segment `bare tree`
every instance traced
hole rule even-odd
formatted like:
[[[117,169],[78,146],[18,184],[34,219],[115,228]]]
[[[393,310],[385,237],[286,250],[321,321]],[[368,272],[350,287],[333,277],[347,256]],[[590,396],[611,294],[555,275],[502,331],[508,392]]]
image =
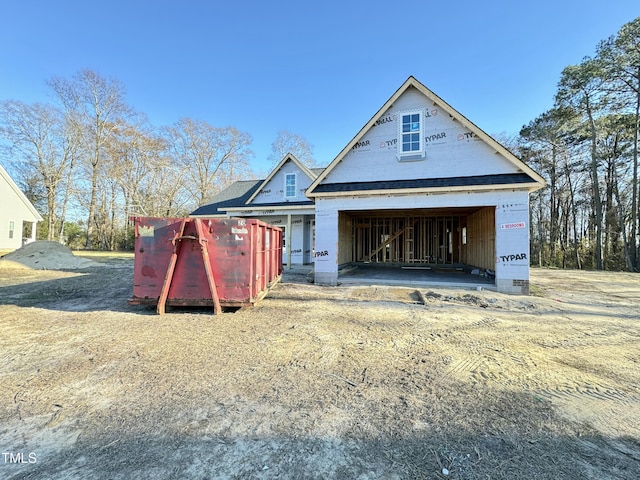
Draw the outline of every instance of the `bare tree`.
[[[67,196],[62,201],[63,209],[59,213],[60,195],[60,188],[66,180],[68,186],[73,166],[74,156],[77,150],[77,141],[69,129],[63,113],[51,106],[38,103],[30,105],[17,101],[0,102],[0,134],[12,144],[11,156],[29,170],[38,176],[45,191],[46,199],[46,216],[48,220],[47,238],[52,241],[56,236],[56,223],[64,224]]]
[[[212,126],[206,122],[185,118],[170,127],[164,129],[165,136],[170,147],[170,154],[181,168],[184,188],[188,191],[195,205],[199,205],[233,181],[242,176],[248,167],[250,158],[253,154],[249,147],[252,140],[249,135],[233,127],[220,128]]]
[[[271,145],[271,153],[268,158],[272,166],[276,165],[289,153],[295,155],[297,159],[309,167],[316,166],[316,162],[313,156],[313,145],[307,141],[304,137],[298,134],[292,133],[286,130],[281,130],[277,133],[277,137]]]
[[[575,218],[574,211],[571,207],[574,203],[572,181],[566,175],[570,170],[567,161],[569,147],[568,143],[575,118],[574,112],[570,109],[564,109],[555,107],[544,113],[527,125],[523,126],[520,132],[522,143],[521,147],[522,155],[526,157],[528,162],[547,178],[547,186],[537,195],[546,202],[548,214],[540,227],[542,231],[549,230],[545,236],[545,248],[539,247],[542,252],[548,245],[548,257],[540,262],[545,265],[566,266],[567,258],[568,242],[572,239],[574,243],[574,252],[577,251],[578,236],[569,234],[568,224],[571,217]],[[581,264],[576,254],[577,265]]]
[[[165,155],[159,155],[150,166],[149,172],[141,181],[137,190],[137,194],[140,202],[137,208],[146,215],[153,216],[163,216],[174,217],[187,215],[193,205],[192,197],[183,186],[184,182],[185,170],[175,164],[172,158]]]
[[[135,122],[125,124],[114,130],[112,139],[107,146],[107,174],[116,181],[119,191],[118,197],[121,202],[112,204],[120,209],[119,213],[123,217],[121,222],[124,226],[124,234],[122,238],[124,248],[130,247],[131,225],[129,217],[133,215],[163,215],[164,208],[158,209],[151,207],[148,196],[153,196],[154,185],[159,188],[160,183],[155,184],[149,180],[158,173],[164,173],[169,177],[174,171],[166,157],[168,147],[166,141],[161,137],[149,126],[145,117],[141,115],[135,118]],[[175,199],[167,199],[167,203],[177,203]],[[181,186],[179,177],[174,175],[174,179]],[[176,196],[180,189],[175,189]],[[163,195],[169,194],[165,189]],[[111,215],[116,222],[115,215]]]
[[[90,179],[86,248],[91,247],[93,233],[98,223],[96,216],[96,209],[98,194],[100,165],[104,158],[104,149],[113,132],[131,112],[124,100],[124,88],[119,81],[106,79],[92,70],[81,70],[71,80],[55,77],[47,82],[68,113],[77,119],[80,134],[86,149],[84,157]]]

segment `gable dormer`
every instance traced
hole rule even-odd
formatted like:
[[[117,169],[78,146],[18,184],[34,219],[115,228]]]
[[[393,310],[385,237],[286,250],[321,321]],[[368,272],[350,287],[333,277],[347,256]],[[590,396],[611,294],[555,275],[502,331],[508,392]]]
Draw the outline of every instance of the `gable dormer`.
[[[517,187],[533,191],[545,185],[543,179],[504,147],[414,78],[410,76],[312,184],[306,194],[311,198],[324,195],[347,195],[355,192],[398,191],[476,190]]]
[[[289,153],[283,157],[279,163],[271,172],[256,191],[247,201],[247,205],[274,204],[284,203],[307,202],[309,199],[305,196],[305,192],[310,185],[318,176],[298,160],[293,154]]]

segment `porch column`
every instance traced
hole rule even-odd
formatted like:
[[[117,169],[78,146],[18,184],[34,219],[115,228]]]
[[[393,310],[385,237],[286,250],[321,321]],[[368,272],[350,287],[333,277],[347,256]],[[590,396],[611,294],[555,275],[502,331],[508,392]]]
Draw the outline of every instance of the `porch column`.
[[[286,236],[287,256],[287,269],[292,270],[292,264],[291,260],[292,254],[292,244],[291,242],[292,234],[291,230],[292,226],[291,218],[291,214],[287,214],[287,220],[286,233],[285,231]]]
[[[320,210],[316,205],[316,231],[315,254],[314,262],[315,264],[315,283],[327,285],[337,285],[338,277],[338,211],[334,210]]]
[[[496,241],[496,287],[499,292],[529,295],[529,283],[529,209],[527,191],[522,197],[514,201],[504,201],[496,207],[495,223]]]

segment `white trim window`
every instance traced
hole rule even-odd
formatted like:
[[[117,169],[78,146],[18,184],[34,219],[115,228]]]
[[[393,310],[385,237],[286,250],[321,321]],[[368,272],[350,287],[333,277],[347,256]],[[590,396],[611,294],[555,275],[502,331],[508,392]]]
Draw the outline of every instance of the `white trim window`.
[[[285,176],[285,184],[284,186],[285,198],[296,198],[297,179],[297,175],[294,173],[286,173]]]
[[[423,110],[412,110],[398,113],[398,159],[401,161],[419,160],[424,158],[424,117]]]

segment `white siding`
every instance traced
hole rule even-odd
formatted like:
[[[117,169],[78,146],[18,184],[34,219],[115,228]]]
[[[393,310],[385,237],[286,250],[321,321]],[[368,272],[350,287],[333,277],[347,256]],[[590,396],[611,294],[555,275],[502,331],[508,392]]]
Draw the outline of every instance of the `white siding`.
[[[312,182],[312,181],[294,162],[289,160],[283,165],[261,189],[250,204],[267,204],[284,202],[288,201],[297,202],[310,200],[303,194]],[[296,197],[285,198],[285,180],[286,174],[296,174]]]
[[[314,270],[315,282],[320,284],[337,285],[338,273],[338,211],[335,205],[330,204],[325,208],[316,204],[316,230],[317,234],[316,239],[315,256],[314,261],[315,265]]]
[[[393,195],[341,197],[331,198],[321,197],[316,200],[316,228],[321,234],[317,236],[315,265],[316,283],[337,284],[339,259],[341,258],[338,230],[338,211],[411,209],[416,208],[465,207],[474,206],[495,208],[496,282],[499,291],[510,293],[528,293],[528,286],[524,290],[518,282],[529,282],[529,264],[528,191],[500,191],[498,192],[469,192],[428,195]]]
[[[529,198],[527,192],[517,192],[507,198],[503,197],[496,207],[496,283],[499,290],[506,293],[529,293],[528,283],[529,279],[530,258],[529,239]],[[520,285],[523,281],[527,283],[526,290]]]
[[[363,137],[325,179],[322,183],[393,180],[514,173],[519,172],[516,167],[446,113],[416,89],[410,87]],[[422,108],[426,112],[423,118],[424,124],[425,159],[413,161],[399,161],[397,157],[398,147],[398,123],[400,112]]]
[[[304,263],[311,263],[313,259],[314,249],[315,223],[315,215],[310,215],[305,217],[304,235],[303,246],[304,255],[303,259]]]
[[[33,212],[25,203],[25,198],[17,190],[16,184],[11,184],[6,173],[2,172],[0,176],[0,249],[7,250],[21,248],[23,239],[23,221],[30,222],[35,222],[42,219],[34,216]],[[14,224],[13,237],[9,239],[11,222]]]
[[[287,233],[288,219],[289,212],[285,211],[280,213],[272,211],[254,211],[250,212],[231,212],[233,217],[244,216],[255,218],[275,226],[283,228],[284,232],[284,237],[287,249],[291,249],[291,265],[299,265],[311,262],[310,231],[313,215],[312,211],[292,211],[291,218],[291,231]],[[288,250],[283,251],[283,264],[287,264],[288,260]]]

